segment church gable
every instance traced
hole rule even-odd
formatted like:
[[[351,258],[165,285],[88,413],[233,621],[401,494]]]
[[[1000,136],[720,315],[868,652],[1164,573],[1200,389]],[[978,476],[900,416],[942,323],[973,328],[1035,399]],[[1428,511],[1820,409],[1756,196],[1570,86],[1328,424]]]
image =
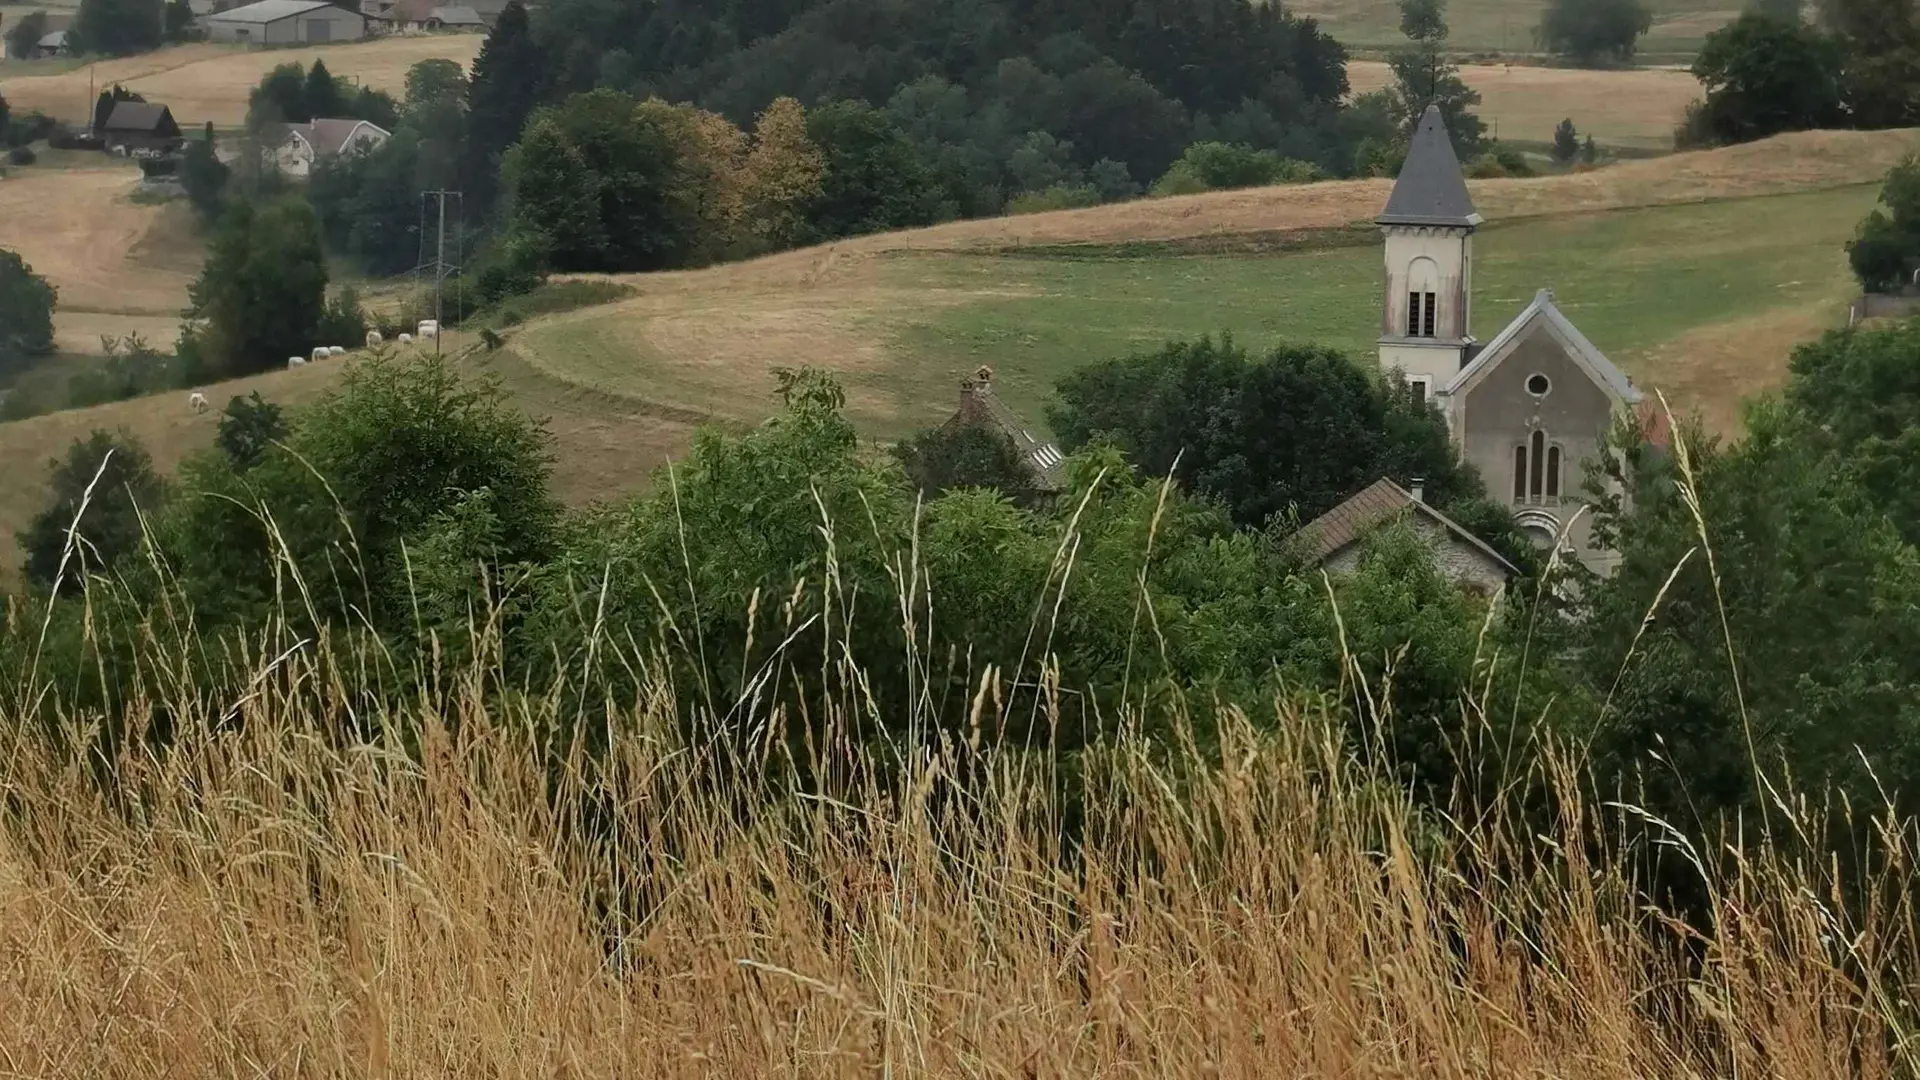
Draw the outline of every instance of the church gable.
[[[1470,397],[1474,388],[1496,370],[1506,367],[1524,343],[1533,343],[1527,351],[1536,355],[1541,348],[1550,348],[1562,354],[1577,369],[1579,376],[1603,393],[1612,405],[1631,406],[1641,401],[1641,395],[1624,374],[1579,331],[1553,303],[1550,291],[1540,290],[1531,304],[1465,366],[1443,391],[1458,398]]]

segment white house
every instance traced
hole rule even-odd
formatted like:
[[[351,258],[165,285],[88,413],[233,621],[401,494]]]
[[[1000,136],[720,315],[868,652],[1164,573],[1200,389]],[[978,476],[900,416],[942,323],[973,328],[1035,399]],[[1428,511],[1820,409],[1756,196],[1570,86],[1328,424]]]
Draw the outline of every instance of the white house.
[[[259,44],[313,44],[358,40],[366,35],[366,18],[357,11],[320,0],[261,0],[255,3],[207,15],[202,21],[211,41]]]
[[[389,132],[367,121],[351,119],[318,119],[308,123],[289,126],[285,136],[273,151],[274,165],[286,176],[297,179],[306,179],[315,166],[324,161],[363,148],[376,148],[390,138]]]

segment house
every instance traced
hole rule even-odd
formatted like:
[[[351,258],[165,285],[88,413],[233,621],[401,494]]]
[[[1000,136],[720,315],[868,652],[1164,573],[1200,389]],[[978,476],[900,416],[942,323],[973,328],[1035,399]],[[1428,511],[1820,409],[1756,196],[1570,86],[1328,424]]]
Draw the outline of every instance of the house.
[[[106,122],[99,133],[107,150],[138,156],[148,156],[170,152],[180,144],[182,133],[166,105],[123,100],[114,104]]]
[[[1426,502],[1418,481],[1410,492],[1384,477],[1300,529],[1294,541],[1302,545],[1305,556],[1332,573],[1349,572],[1357,566],[1366,535],[1397,520],[1406,522],[1434,551],[1437,565],[1471,592],[1488,597],[1499,592],[1508,582],[1520,576],[1520,571],[1499,553]]]
[[[294,179],[306,179],[314,167],[321,162],[358,149],[378,147],[390,138],[389,132],[367,121],[352,119],[318,119],[308,123],[289,126],[273,152],[274,163],[281,173]]]
[[[46,34],[39,39],[34,48],[34,57],[39,58],[49,58],[68,55],[71,53],[70,34],[68,30],[57,30]]]
[[[1031,475],[1035,491],[1045,493],[1059,492],[1066,483],[1065,456],[1051,443],[1035,437],[992,388],[992,368],[983,366],[962,382],[958,409],[939,429],[946,434],[965,427],[980,427],[1001,432],[1011,440]]]
[[[489,28],[506,4],[487,0],[472,0],[464,4],[448,4],[438,0],[362,0],[361,13],[382,25],[384,30],[392,32],[412,32],[442,30],[483,31]]]
[[[1386,288],[1382,303],[1378,358],[1382,369],[1397,374],[1444,416],[1459,454],[1478,469],[1493,496],[1507,503],[1521,528],[1543,548],[1557,543],[1596,572],[1610,573],[1618,558],[1594,540],[1590,514],[1581,514],[1584,464],[1598,453],[1617,415],[1643,415],[1641,391],[1557,308],[1552,291],[1543,289],[1490,341],[1480,344],[1471,333],[1473,238],[1480,223],[1438,108],[1430,107],[1418,125],[1405,163],[1386,206],[1376,221],[1383,231]]]
[[[238,42],[254,44],[314,44],[356,40],[367,35],[367,19],[358,12],[320,0],[259,0],[259,2],[208,14],[203,20],[209,40],[217,42]]]

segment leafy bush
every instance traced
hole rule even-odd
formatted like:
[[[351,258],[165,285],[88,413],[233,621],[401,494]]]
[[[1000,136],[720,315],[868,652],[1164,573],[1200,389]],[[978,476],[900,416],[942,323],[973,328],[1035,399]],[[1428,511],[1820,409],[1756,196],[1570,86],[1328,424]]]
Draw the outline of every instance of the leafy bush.
[[[1890,170],[1885,179],[1880,197],[1880,205],[1861,222],[1855,237],[1847,246],[1850,265],[1863,288],[1870,292],[1890,292],[1906,283],[1908,275],[1920,261],[1920,157],[1910,156]]]
[[[7,159],[9,164],[17,166],[29,166],[35,164],[37,160],[37,156],[31,148],[26,146],[17,146],[7,152]]]
[[[1013,215],[1088,207],[1098,205],[1103,201],[1101,192],[1090,184],[1075,185],[1057,185],[1040,191],[1024,192],[1008,202],[1007,213]]]
[[[81,408],[139,397],[184,385],[181,369],[175,357],[164,354],[153,348],[138,334],[130,334],[123,338],[102,338],[104,358],[94,364],[82,366],[68,381],[68,407]]]
[[[159,511],[167,489],[155,472],[148,452],[131,436],[96,430],[86,440],[75,440],[64,457],[51,463],[48,504],[17,537],[25,558],[24,577],[36,585],[66,591],[77,589],[91,576],[111,571],[116,563],[139,550],[144,534],[142,515]]]
[[[1643,0],[1550,0],[1536,33],[1539,43],[1550,52],[1590,65],[1603,61],[1623,63],[1632,59],[1639,39],[1652,25],[1652,13]]]
[[[1183,154],[1153,186],[1152,192],[1156,197],[1284,183],[1306,182],[1324,178],[1322,173],[1310,164],[1288,159],[1275,152],[1258,150],[1243,145],[1203,142],[1190,145]]]

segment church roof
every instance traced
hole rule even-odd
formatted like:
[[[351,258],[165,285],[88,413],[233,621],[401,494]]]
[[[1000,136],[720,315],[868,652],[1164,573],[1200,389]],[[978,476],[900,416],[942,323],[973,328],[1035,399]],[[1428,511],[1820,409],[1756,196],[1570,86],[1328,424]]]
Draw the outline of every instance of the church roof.
[[[1531,304],[1477,354],[1444,388],[1446,394],[1460,394],[1483,373],[1490,370],[1502,361],[1525,330],[1539,320],[1544,320],[1552,333],[1565,345],[1569,355],[1594,381],[1618,400],[1629,405],[1638,405],[1642,399],[1641,393],[1631,382],[1554,304],[1550,290],[1542,289],[1537,292]]]
[[[1438,106],[1430,105],[1420,120],[1412,139],[1409,151],[1386,207],[1375,222],[1382,225],[1430,225],[1460,227],[1477,226],[1482,219],[1475,209],[1467,189],[1461,167]]]
[[[1458,542],[1468,545],[1510,577],[1520,577],[1520,571],[1490,546],[1451,519],[1387,478],[1382,478],[1300,529],[1297,535],[1306,546],[1304,550],[1317,562],[1322,562],[1361,539],[1368,533],[1405,513],[1418,513],[1438,524]]]

